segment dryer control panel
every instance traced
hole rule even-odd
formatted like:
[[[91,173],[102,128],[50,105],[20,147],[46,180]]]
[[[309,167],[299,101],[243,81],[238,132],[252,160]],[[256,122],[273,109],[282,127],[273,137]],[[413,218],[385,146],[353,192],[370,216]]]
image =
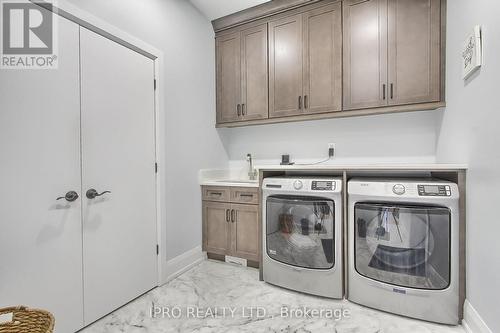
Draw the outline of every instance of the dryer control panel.
[[[448,185],[430,185],[426,184],[428,185],[418,185],[418,192],[419,196],[443,196],[447,197],[451,196],[451,187]]]

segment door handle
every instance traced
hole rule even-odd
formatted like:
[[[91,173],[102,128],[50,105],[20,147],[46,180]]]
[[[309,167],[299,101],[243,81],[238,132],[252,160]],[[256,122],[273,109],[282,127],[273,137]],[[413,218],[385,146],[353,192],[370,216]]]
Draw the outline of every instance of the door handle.
[[[305,95],[304,98],[304,109],[307,109],[308,107],[308,95]]]
[[[239,104],[237,104],[237,113],[238,117],[241,116],[241,105]]]
[[[302,96],[299,96],[298,99],[298,107],[300,111],[302,108]]]
[[[245,111],[245,105],[244,102],[241,106],[241,112],[243,116],[246,114]]]
[[[387,99],[386,98],[386,84],[383,84],[383,100]]]
[[[226,222],[230,222],[230,209],[227,209],[226,212]]]
[[[234,223],[235,221],[235,211],[233,208],[231,211],[231,222]]]
[[[390,85],[390,98],[393,99],[393,86],[394,86],[392,82]]]
[[[103,195],[107,193],[112,193],[109,191],[104,191],[100,193],[99,193],[94,189],[89,189],[86,193],[86,197],[89,199],[95,199],[95,198]]]
[[[78,196],[77,192],[73,191],[68,191],[65,196],[61,197],[59,197],[55,200],[60,200],[64,199],[69,202],[73,202],[77,200],[79,196]]]

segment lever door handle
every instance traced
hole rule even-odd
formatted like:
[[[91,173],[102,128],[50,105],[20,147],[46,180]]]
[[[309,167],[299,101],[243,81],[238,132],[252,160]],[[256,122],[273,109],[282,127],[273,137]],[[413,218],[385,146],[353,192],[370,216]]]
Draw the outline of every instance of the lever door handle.
[[[98,193],[95,189],[89,189],[86,193],[86,197],[89,199],[93,199],[97,197],[101,196],[107,193],[112,193],[109,191],[103,191],[102,193]]]
[[[79,196],[78,196],[77,192],[73,191],[68,191],[65,196],[61,197],[59,197],[55,200],[60,200],[64,199],[69,202],[73,202],[77,200]]]

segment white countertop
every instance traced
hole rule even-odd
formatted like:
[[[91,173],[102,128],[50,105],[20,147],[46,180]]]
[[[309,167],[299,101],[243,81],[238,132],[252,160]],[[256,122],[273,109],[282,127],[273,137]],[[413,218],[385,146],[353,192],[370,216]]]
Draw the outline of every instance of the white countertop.
[[[350,170],[354,171],[361,170],[359,171],[368,170],[413,170],[424,171],[437,170],[435,171],[444,170],[466,170],[468,167],[464,164],[442,164],[438,163],[420,164],[389,164],[385,163],[383,164],[328,164],[306,165],[299,164],[289,165],[262,165],[255,167],[259,170],[267,170],[271,171],[276,170],[333,170],[331,171],[340,170]]]
[[[256,170],[265,171],[312,171],[316,170],[321,171],[342,171],[346,170],[353,171],[450,171],[467,170],[467,165],[463,164],[441,164],[437,163],[417,164],[407,163],[409,164],[390,164],[386,163],[380,164],[333,164],[328,164],[306,165],[301,164],[291,165],[262,165],[256,166]],[[248,179],[245,169],[205,169],[199,171],[199,184],[206,186],[221,186],[244,187],[259,187],[258,180],[252,181]]]

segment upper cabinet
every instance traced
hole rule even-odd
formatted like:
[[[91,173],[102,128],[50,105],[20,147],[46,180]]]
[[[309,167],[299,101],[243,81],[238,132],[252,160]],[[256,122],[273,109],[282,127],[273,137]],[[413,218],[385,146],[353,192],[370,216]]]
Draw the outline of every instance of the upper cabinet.
[[[444,27],[443,23],[445,0],[322,0],[316,1],[304,0],[302,6],[296,1],[288,8],[284,5],[270,3],[232,15],[212,22],[216,30],[217,74],[217,126],[228,127],[302,120],[433,109],[444,106]]]
[[[217,123],[222,123],[264,119],[268,117],[268,80],[267,23],[259,26],[216,37],[217,79]]]
[[[304,113],[334,112],[342,110],[342,20],[341,3],[338,2],[328,6],[309,11],[303,14],[304,40],[303,83]]]
[[[441,54],[440,40],[441,36],[441,9],[440,0],[344,0],[344,110],[408,104],[437,102],[440,100],[441,72],[440,68]]]
[[[303,54],[302,15],[296,15],[291,17],[287,17],[279,20],[270,22],[269,27],[269,54],[270,64],[269,68],[270,98],[270,117],[279,117],[300,114],[302,110],[302,86],[303,82],[302,71]]]
[[[270,22],[269,27],[269,45],[270,73],[269,77],[270,89],[270,117],[280,117],[325,112],[341,111],[342,89],[341,61],[342,55],[341,2]]]
[[[388,104],[393,105],[427,102],[440,101],[441,73],[441,45],[440,41],[441,35],[440,0],[388,0]]]

